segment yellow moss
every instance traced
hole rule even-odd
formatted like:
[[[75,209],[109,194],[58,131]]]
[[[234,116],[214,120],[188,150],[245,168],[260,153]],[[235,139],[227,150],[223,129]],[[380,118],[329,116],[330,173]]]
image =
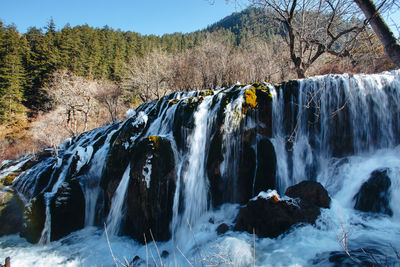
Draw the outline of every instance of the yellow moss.
[[[214,94],[212,90],[204,90],[200,92],[200,96],[203,97],[208,96],[212,96]]]
[[[6,186],[7,186],[11,185],[14,180],[18,174],[14,172],[11,173],[5,177],[1,179],[1,183],[5,185]]]
[[[246,89],[244,93],[245,98],[245,102],[249,107],[254,108],[257,106],[257,101],[256,90],[254,86],[253,85],[250,89]]]
[[[167,101],[171,102],[169,103],[175,104],[179,102],[179,100],[177,99],[172,99]]]
[[[158,147],[159,145],[159,144],[161,137],[159,136],[148,136],[150,137],[146,137],[153,143],[154,147]]]

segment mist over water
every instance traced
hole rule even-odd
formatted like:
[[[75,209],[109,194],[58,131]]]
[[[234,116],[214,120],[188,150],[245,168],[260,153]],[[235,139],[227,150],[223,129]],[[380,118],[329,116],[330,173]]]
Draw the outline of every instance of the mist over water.
[[[177,93],[169,98],[145,105],[131,115],[125,123],[95,130],[84,136],[65,150],[57,179],[53,170],[54,180],[46,196],[49,202],[64,181],[74,154],[79,150],[81,168],[88,164],[90,176],[86,175],[79,181],[85,196],[85,228],[56,241],[50,242],[48,232],[51,214],[46,214],[46,222],[42,237],[43,244],[31,244],[16,235],[0,237],[0,260],[10,255],[12,266],[108,266],[115,265],[110,249],[121,262],[130,261],[137,255],[143,260],[141,264],[176,266],[198,265],[239,266],[252,266],[255,251],[255,266],[333,266],[335,260],[342,255],[346,258],[340,241],[345,231],[349,250],[356,255],[361,255],[360,248],[369,249],[378,262],[400,265],[394,250],[400,251],[400,148],[400,70],[371,75],[329,75],[300,80],[298,94],[289,93],[287,88],[267,85],[272,95],[271,141],[274,147],[276,158],[276,189],[282,196],[287,187],[304,180],[319,181],[328,191],[332,199],[330,209],[323,209],[315,225],[299,225],[275,239],[254,237],[247,233],[230,231],[219,236],[215,230],[222,223],[232,226],[240,207],[236,200],[235,187],[239,150],[238,141],[243,137],[242,132],[253,127],[260,113],[243,113],[245,87],[217,90],[202,97],[199,92]],[[172,238],[168,241],[155,243],[148,239],[147,247],[126,236],[117,236],[120,224],[124,219],[125,199],[131,165],[126,165],[112,200],[107,222],[110,237],[109,246],[102,226],[94,226],[99,210],[99,183],[112,137],[128,122],[137,127],[145,127],[145,133],[132,136],[124,145],[129,149],[136,140],[150,136],[162,136],[172,143],[177,178],[171,224]],[[354,197],[373,171],[387,168],[387,174],[391,181],[390,194],[390,206],[393,216],[358,211],[354,209]],[[232,203],[226,203],[214,209],[211,204],[209,177],[206,170],[213,130],[220,115],[223,126],[221,142],[223,158],[219,170],[222,178],[229,181],[226,191],[233,191],[232,195],[226,197]],[[173,127],[180,101],[193,101],[195,97],[200,103],[194,107],[192,131],[181,130],[183,144],[175,141]],[[13,186],[27,198],[34,195],[36,183],[28,178],[34,173],[41,174],[38,165],[18,177]],[[95,152],[87,147],[94,147],[101,137],[106,136],[103,145]],[[228,103],[224,103],[226,95],[236,90],[240,91]],[[40,164],[43,169],[58,163],[47,159]],[[150,114],[157,110],[156,120],[149,121]],[[176,100],[178,104],[170,106],[170,99]],[[162,251],[167,251],[168,255],[161,257]],[[145,173],[153,171],[149,166]]]

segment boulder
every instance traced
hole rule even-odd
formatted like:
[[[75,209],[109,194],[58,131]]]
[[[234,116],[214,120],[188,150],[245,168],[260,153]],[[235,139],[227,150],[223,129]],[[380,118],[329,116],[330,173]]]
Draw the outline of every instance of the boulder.
[[[227,224],[223,223],[221,224],[217,227],[216,232],[220,235],[226,233],[228,230],[229,232],[229,226]]]
[[[364,183],[362,185],[358,193],[354,197],[355,202],[354,209],[367,212],[373,212],[386,214],[392,217],[393,213],[389,203],[390,197],[390,191],[391,181],[387,174],[388,169],[379,169],[372,172],[369,179]]]
[[[300,223],[314,223],[320,214],[320,208],[306,201],[299,199],[292,199],[282,200],[276,195],[268,194],[269,196],[265,197],[261,194],[256,198],[250,200],[246,206],[240,209],[234,228],[235,231],[246,231],[253,234],[253,228],[258,237],[265,237],[274,238],[288,230],[294,225]]]
[[[304,181],[296,185],[292,186],[287,189],[286,194],[289,198],[280,199],[276,191],[261,192],[257,197],[250,200],[245,207],[241,208],[235,222],[234,231],[246,231],[253,234],[253,228],[258,237],[268,237],[273,238],[278,236],[286,231],[296,224],[301,223],[314,223],[320,214],[320,208],[329,208],[331,200],[325,188],[319,183],[311,181]]]
[[[312,181],[303,181],[298,184],[287,188],[285,195],[291,198],[299,198],[304,201],[308,202],[319,207],[325,208],[329,208],[331,200],[329,196],[327,191],[320,183]]]

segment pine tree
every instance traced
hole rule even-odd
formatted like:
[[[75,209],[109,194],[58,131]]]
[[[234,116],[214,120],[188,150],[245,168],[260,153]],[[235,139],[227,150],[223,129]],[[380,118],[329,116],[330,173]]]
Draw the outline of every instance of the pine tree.
[[[9,26],[4,28],[1,24],[0,37],[0,97],[0,122],[5,123],[12,124],[16,121],[25,119],[26,111],[22,104],[23,98],[23,92],[25,80],[25,72],[23,64],[23,43],[19,34],[14,26]]]

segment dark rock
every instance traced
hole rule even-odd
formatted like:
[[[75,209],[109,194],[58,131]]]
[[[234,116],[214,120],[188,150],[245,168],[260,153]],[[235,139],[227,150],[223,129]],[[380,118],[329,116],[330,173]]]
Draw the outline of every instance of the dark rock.
[[[133,149],[134,153],[130,162],[131,165],[130,178],[127,195],[127,209],[125,229],[124,232],[135,238],[141,242],[144,242],[143,234],[146,234],[147,240],[150,240],[150,229],[156,241],[167,241],[171,236],[169,227],[172,216],[172,211],[175,189],[175,182],[176,176],[174,162],[174,156],[169,139],[156,136],[152,136],[144,139]],[[144,170],[150,173],[150,179],[146,181]]]
[[[169,256],[169,252],[165,250],[163,252],[162,250],[161,257],[164,258],[165,258]]]
[[[361,266],[371,267],[374,266],[380,266],[376,263],[385,263],[381,266],[395,266],[397,262],[398,264],[398,260],[394,258],[384,254],[380,251],[375,249],[349,249],[349,252],[353,260],[347,255],[345,251],[335,251],[319,253],[315,256],[317,257],[311,261],[312,265],[317,266],[330,266],[339,267],[346,266],[344,267]],[[354,260],[359,263],[357,264],[353,261]]]
[[[23,217],[24,209],[24,203],[13,190],[9,189],[1,188],[0,186],[0,236],[18,233],[22,230]]]
[[[129,266],[135,267],[137,266],[141,266],[145,264],[145,261],[138,256],[136,255],[132,261],[130,262]]]
[[[253,234],[253,228],[258,237],[266,237],[273,238],[278,236],[288,230],[292,226],[299,223],[314,223],[320,214],[320,209],[316,206],[301,200],[298,201],[294,200],[280,200],[276,197],[272,197],[267,199],[259,197],[255,200],[250,200],[246,207],[240,209],[239,213],[236,219],[236,223],[234,227],[234,231],[246,231]]]
[[[51,228],[50,241],[57,240],[71,233],[84,227],[85,213],[85,199],[79,183],[77,180],[70,180],[61,184],[56,193],[50,200]],[[46,204],[45,197],[46,191],[33,198],[25,207],[24,220],[24,226],[21,232],[21,236],[25,237],[30,243],[37,243],[40,239],[45,225],[46,215]]]
[[[228,230],[229,232],[229,226],[227,224],[223,223],[221,224],[217,227],[216,232],[220,235],[226,233]]]
[[[292,198],[299,198],[310,203],[319,207],[329,208],[331,200],[329,196],[327,191],[320,183],[312,181],[303,181],[298,184],[287,188],[285,195],[286,195]]]
[[[85,216],[85,198],[80,185],[77,180],[72,180],[68,182],[64,182],[59,188],[55,196],[52,198],[50,206],[51,216],[51,241],[57,240],[69,234],[74,231],[84,228]]]
[[[361,187],[358,193],[354,197],[355,203],[354,208],[361,211],[370,212],[382,213],[391,216],[393,215],[393,213],[389,203],[390,198],[390,194],[389,190],[391,185],[391,181],[387,174],[388,169],[375,170],[375,171],[371,173],[370,177]]]
[[[253,182],[255,175],[257,158],[256,156],[256,152],[252,145],[256,143],[256,133],[255,129],[251,129],[243,133],[243,134],[238,141],[240,143],[239,158],[238,175],[237,179],[238,179],[236,188],[234,187],[235,183],[229,180],[225,187],[225,188],[232,187],[231,192],[227,192],[228,194],[226,202],[230,201],[229,197],[235,197],[232,202],[243,204],[247,203],[250,198],[254,196],[253,191]]]
[[[264,138],[258,141],[257,148],[257,162],[256,179],[254,182],[254,191],[252,196],[256,195],[263,190],[272,189],[276,188],[276,182],[275,184],[276,176],[276,156],[274,146],[268,138]]]
[[[40,239],[42,231],[44,227],[46,216],[46,212],[45,201],[42,193],[29,201],[29,203],[25,206],[24,217],[23,229],[20,233],[21,236],[27,239],[27,241],[33,243],[37,243]]]
[[[221,175],[220,166],[223,160],[222,151],[222,134],[218,131],[213,137],[212,135],[207,161],[207,172],[210,184],[210,190],[212,198],[212,203],[215,208],[223,203],[223,195],[224,189],[223,181]]]
[[[135,117],[132,117],[124,122],[123,126],[121,126],[121,130],[114,134],[110,141],[111,145],[110,151],[109,151],[107,156],[105,168],[101,178],[100,185],[103,190],[110,192],[111,189],[112,194],[107,196],[111,198],[113,194],[116,189],[123,174],[131,158],[133,153],[132,148],[126,148],[125,145],[132,143],[130,139],[133,136],[140,135],[146,126],[144,123],[135,123]]]
[[[210,217],[208,222],[212,224],[216,223],[215,222],[213,217]]]

